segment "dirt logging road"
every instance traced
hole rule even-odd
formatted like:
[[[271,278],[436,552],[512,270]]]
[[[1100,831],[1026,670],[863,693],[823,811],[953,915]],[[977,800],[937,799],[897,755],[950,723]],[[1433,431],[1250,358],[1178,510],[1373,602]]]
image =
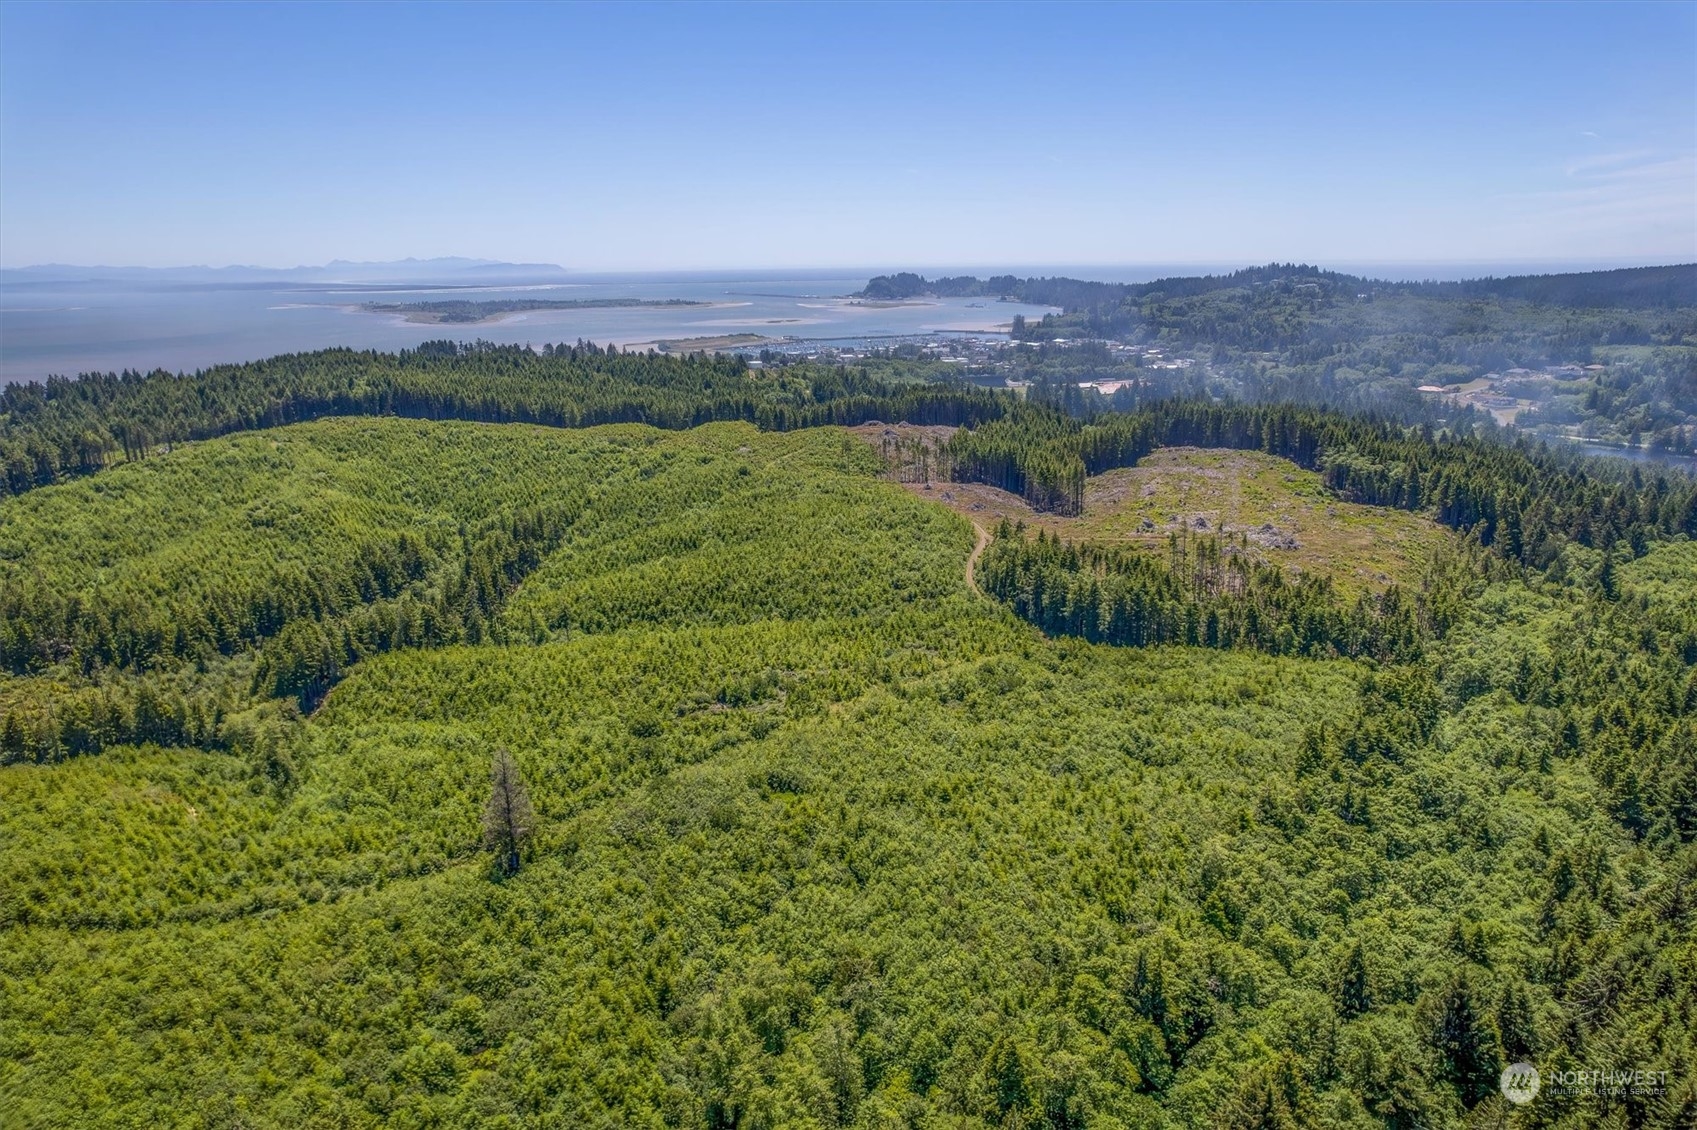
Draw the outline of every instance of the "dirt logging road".
[[[983,526],[974,521],[972,524],[976,535],[976,544],[966,563],[965,572],[966,583],[973,592],[984,595],[976,581],[975,574],[976,565],[991,540],[991,535]]]

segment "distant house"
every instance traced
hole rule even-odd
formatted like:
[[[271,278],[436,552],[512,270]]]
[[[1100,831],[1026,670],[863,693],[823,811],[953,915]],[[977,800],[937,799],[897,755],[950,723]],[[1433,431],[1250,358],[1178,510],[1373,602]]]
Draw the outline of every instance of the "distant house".
[[[1520,367],[1507,369],[1506,375],[1510,377],[1519,377],[1532,375],[1532,370]]]
[[[1420,385],[1417,390],[1422,393],[1441,394],[1446,391],[1445,386],[1429,385]]]

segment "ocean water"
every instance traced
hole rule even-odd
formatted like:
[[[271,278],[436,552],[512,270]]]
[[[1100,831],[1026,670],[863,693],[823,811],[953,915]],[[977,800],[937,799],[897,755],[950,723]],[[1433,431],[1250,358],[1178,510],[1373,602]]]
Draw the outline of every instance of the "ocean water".
[[[1049,308],[979,299],[946,299],[899,307],[855,304],[844,297],[864,287],[871,271],[813,270],[600,275],[552,273],[525,284],[508,277],[494,285],[469,285],[465,273],[410,278],[404,283],[378,286],[354,268],[349,282],[218,279],[188,271],[150,276],[77,267],[42,276],[29,270],[0,270],[0,384],[94,371],[191,371],[213,365],[336,346],[395,350],[442,338],[536,345],[584,340],[630,347],[660,340],[746,334],[846,344],[922,335],[1002,332],[1016,314],[1037,319]],[[498,298],[695,300],[711,306],[660,308],[610,308],[524,312],[480,325],[416,324],[395,315],[361,312],[359,304]],[[1055,266],[931,268],[926,275],[973,274],[1059,275],[1122,282],[1229,271],[1245,264],[1195,263],[1116,266]],[[1352,273],[1388,279],[1458,278],[1618,266],[1614,263],[1375,264],[1333,264]]]
[[[889,306],[859,304],[844,297],[866,285],[866,276],[791,273],[613,276],[485,286],[410,280],[404,284],[237,282],[197,283],[96,279],[73,281],[28,279],[10,271],[0,281],[0,384],[96,371],[191,371],[213,365],[336,346],[395,350],[442,338],[535,345],[586,340],[630,346],[656,341],[750,333],[776,338],[855,342],[916,335],[1003,332],[1016,314],[1039,318],[1049,308],[981,299],[929,300],[922,304]],[[359,304],[502,299],[688,299],[713,305],[664,308],[613,308],[529,311],[478,325],[408,323],[401,316],[361,311]]]
[[[1651,472],[1664,467],[1697,475],[1697,457],[1642,448],[1630,448],[1581,440],[1569,440],[1573,445],[1585,455],[1606,457],[1625,460],[1646,465],[1646,470]]]

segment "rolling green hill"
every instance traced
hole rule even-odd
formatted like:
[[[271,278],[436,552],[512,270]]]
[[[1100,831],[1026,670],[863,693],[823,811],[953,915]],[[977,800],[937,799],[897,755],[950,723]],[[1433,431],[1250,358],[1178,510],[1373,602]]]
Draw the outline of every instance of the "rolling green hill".
[[[0,574],[8,671],[0,686],[0,1122],[25,1126],[1269,1127],[1688,1125],[1697,1108],[1697,911],[1696,566],[1676,487],[1563,478],[1507,451],[1314,424],[1340,456],[1289,476],[1420,536],[1376,541],[1374,568],[1399,579],[1403,641],[1375,661],[1320,632],[1296,654],[1259,629],[1193,646],[1096,644],[1078,609],[995,581],[995,557],[1026,553],[1005,534],[985,559],[986,597],[966,585],[971,522],[882,476],[879,453],[837,427],[770,432],[732,421],[673,431],[347,417],[212,438],[0,501]],[[1548,1071],[1628,1064],[1668,1074],[1658,1094],[1576,1096],[1514,1113],[1497,1092],[1497,1071],[1524,1057]],[[1045,418],[954,444],[1000,474],[1050,458],[1103,459],[1113,424],[1080,433]],[[495,748],[514,754],[537,812],[521,870],[505,878],[479,840]],[[1141,569],[1111,553],[1044,541],[1027,581],[1083,593]],[[1484,467],[1519,475],[1490,524],[1543,515],[1535,563],[1459,510]],[[1266,453],[1207,463],[1227,492],[1282,505]],[[1269,590],[1213,583],[1169,595],[1259,625]]]
[[[514,1125],[700,1127],[1386,1127],[1688,1125],[1697,1113],[1692,1034],[1697,818],[1697,491],[1689,481],[1328,412],[1187,400],[1084,419],[975,390],[806,365],[766,372],[714,358],[657,358],[565,347],[307,355],[181,377],[98,377],[7,393],[0,423],[8,475],[0,531],[0,1124],[14,1125]],[[1605,1066],[1667,1072],[1656,1092],[1579,1094],[1514,1113],[1497,1092],[1497,1071],[1524,1058],[1551,1073]],[[516,875],[497,866],[479,825],[498,749],[511,753],[536,812]],[[883,418],[929,426],[873,447],[839,427]]]

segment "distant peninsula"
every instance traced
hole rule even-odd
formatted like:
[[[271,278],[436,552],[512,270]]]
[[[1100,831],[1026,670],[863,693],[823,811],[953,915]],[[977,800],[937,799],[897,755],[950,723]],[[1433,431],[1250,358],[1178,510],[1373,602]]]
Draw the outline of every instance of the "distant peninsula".
[[[879,303],[896,303],[925,298],[986,297],[1057,307],[1069,313],[1092,312],[1099,314],[1150,299],[1183,299],[1226,291],[1305,286],[1323,292],[1401,294],[1430,298],[1471,300],[1498,298],[1537,304],[1619,309],[1676,308],[1697,303],[1697,277],[1691,264],[1640,267],[1584,272],[1446,281],[1387,281],[1323,270],[1309,265],[1271,263],[1226,274],[1164,278],[1138,283],[1095,282],[1062,277],[1022,278],[1010,274],[990,277],[956,276],[929,279],[912,271],[876,276],[850,298]]]
[[[658,300],[606,298],[601,299],[553,300],[490,300],[486,301],[452,300],[405,303],[364,303],[357,308],[366,312],[402,315],[407,322],[427,324],[477,324],[491,322],[506,314],[545,310],[559,310],[648,307],[688,307],[712,305],[703,301],[679,299]]]

